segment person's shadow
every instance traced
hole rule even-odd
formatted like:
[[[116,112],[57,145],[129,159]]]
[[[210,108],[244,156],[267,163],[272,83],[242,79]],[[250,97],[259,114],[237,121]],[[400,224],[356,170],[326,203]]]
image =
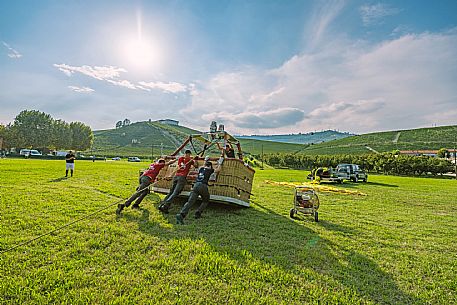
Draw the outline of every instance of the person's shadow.
[[[201,219],[195,220],[190,213],[185,220],[186,225],[175,225],[175,215],[181,207],[179,204],[174,205],[168,214],[161,214],[154,207],[153,213],[143,208],[142,213],[129,213],[124,216],[127,221],[137,222],[140,231],[168,242],[180,239],[191,239],[197,242],[205,241],[215,251],[237,262],[243,268],[250,269],[254,260],[267,265],[290,278],[307,278],[312,271],[324,282],[327,277],[355,292],[362,298],[376,303],[389,304],[424,304],[421,300],[401,290],[391,275],[382,270],[375,261],[355,250],[356,247],[343,246],[322,237],[306,225],[309,218],[294,220],[258,203],[262,198],[257,198],[250,208],[242,208],[219,204],[210,203]],[[317,225],[336,234],[343,234],[348,237],[359,234],[348,227],[321,220]],[[207,261],[195,271],[207,276],[214,275],[213,262]],[[154,221],[155,217],[163,217],[170,222],[170,227],[165,227]],[[265,280],[278,280],[274,276]],[[156,206],[157,201],[151,203]]]
[[[68,178],[69,177],[64,177],[66,176],[54,179],[48,181],[51,182],[60,182],[64,180],[67,180]]]

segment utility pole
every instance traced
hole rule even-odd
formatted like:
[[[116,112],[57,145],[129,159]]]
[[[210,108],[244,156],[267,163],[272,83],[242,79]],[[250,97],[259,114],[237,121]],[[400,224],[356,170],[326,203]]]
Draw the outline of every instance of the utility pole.
[[[262,164],[261,169],[264,169],[264,165],[263,164],[264,160],[263,145],[262,143],[261,148],[261,158]]]
[[[457,141],[457,132],[455,132],[454,149],[454,168],[455,178],[457,181],[457,153],[456,149]]]
[[[154,144],[151,144],[151,160],[153,163],[154,160],[154,156],[153,158],[154,152]]]
[[[161,143],[161,153],[160,153],[162,157],[163,155],[163,143]]]

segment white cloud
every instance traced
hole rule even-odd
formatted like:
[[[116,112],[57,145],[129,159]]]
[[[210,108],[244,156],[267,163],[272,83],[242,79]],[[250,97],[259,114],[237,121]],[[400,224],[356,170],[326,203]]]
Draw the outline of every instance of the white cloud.
[[[309,49],[313,49],[322,41],[324,37],[327,33],[329,26],[332,22],[341,12],[345,5],[345,1],[339,0],[334,0],[330,1],[324,2],[319,2],[312,13],[305,30],[305,39],[309,48]]]
[[[166,83],[162,82],[148,82],[140,81],[139,83],[142,87],[154,89],[159,89],[165,92],[170,93],[177,93],[186,92],[189,88],[185,85],[180,83],[174,82],[170,82]]]
[[[129,81],[125,80],[113,80],[109,79],[105,81],[117,86],[123,87],[134,90],[139,89],[140,89],[139,87],[133,84]]]
[[[2,40],[3,45],[9,50],[8,57],[15,59],[21,58],[23,56],[17,50],[13,49],[10,45],[3,41]]]
[[[336,114],[340,113],[346,115],[357,113],[362,114],[371,113],[381,108],[385,104],[381,101],[376,100],[372,101],[361,100],[354,102],[337,102],[329,104],[325,104],[319,107],[312,110],[307,116],[307,118],[315,118],[328,119]]]
[[[374,25],[377,24],[382,23],[383,18],[388,16],[395,15],[401,12],[401,9],[391,7],[386,4],[378,3],[373,5],[364,5],[359,8],[359,11],[361,15],[363,23],[366,26]]]
[[[352,102],[337,102],[329,104],[324,104],[314,109],[306,115],[307,124],[317,126],[327,125],[328,126],[347,126],[353,128],[361,125],[368,129],[377,127],[377,121],[373,120],[372,117],[377,115],[385,104],[382,100],[359,100]]]
[[[98,80],[105,81],[113,85],[135,90],[140,89],[146,91],[151,91],[151,89],[158,89],[168,93],[178,93],[190,91],[194,93],[194,85],[189,87],[183,84],[176,82],[169,82],[167,83],[158,81],[156,82],[149,82],[141,81],[135,84],[128,80],[120,79],[121,73],[128,72],[123,68],[108,66],[96,66],[92,67],[87,65],[81,66],[72,66],[65,64],[54,64],[53,66],[57,68],[66,75],[70,77],[77,72],[90,77],[94,78]]]
[[[434,124],[445,125],[456,125],[457,111],[457,109],[452,109],[441,112],[433,113],[432,113],[425,116],[427,120],[428,124],[428,126],[433,126]]]
[[[338,41],[316,53],[307,53],[294,56],[277,69],[261,70],[245,67],[235,72],[223,72],[197,84],[198,94],[192,96],[192,103],[180,112],[184,118],[188,117],[203,124],[193,124],[195,128],[207,129],[206,122],[215,117],[227,125],[226,130],[236,133],[278,133],[301,132],[324,129],[335,129],[362,132],[431,126],[434,122],[440,124],[437,118],[442,117],[445,122],[457,122],[457,88],[454,83],[457,78],[457,28],[447,32],[406,35],[373,45],[358,41]],[[295,109],[304,113],[303,117],[297,116],[286,125],[284,120],[277,120],[269,115],[281,109]],[[272,119],[270,125],[263,118]]]
[[[188,87],[189,91],[189,93],[191,96],[195,96],[199,95],[199,93],[197,89],[196,88],[196,84],[194,83],[190,83]]]
[[[256,112],[242,112],[237,114],[233,114],[222,112],[209,113],[202,116],[202,119],[206,121],[223,121],[225,124],[234,125],[240,128],[251,128],[269,129],[293,125],[302,120],[305,116],[302,110],[294,108],[281,108],[273,110]]]
[[[75,92],[84,93],[90,93],[95,91],[94,89],[87,87],[68,86],[68,88]]]
[[[259,101],[266,102],[274,98],[282,93],[285,89],[284,87],[279,87],[281,88],[276,89],[271,92],[267,92],[266,94],[262,94],[256,95],[251,96],[250,101],[250,102],[254,102]]]
[[[92,77],[96,79],[101,80],[114,79],[119,77],[121,72],[127,72],[125,69],[111,66],[101,66],[103,67],[97,66],[92,67],[86,65],[78,67],[79,66],[72,66],[64,64],[54,64],[53,66],[57,68],[68,76],[70,76],[76,72],[78,72],[84,75]]]

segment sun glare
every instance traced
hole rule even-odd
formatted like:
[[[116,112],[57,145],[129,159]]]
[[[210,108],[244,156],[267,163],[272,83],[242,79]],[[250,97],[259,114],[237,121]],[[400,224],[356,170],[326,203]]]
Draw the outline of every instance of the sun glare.
[[[150,68],[154,63],[157,58],[157,52],[150,42],[148,42],[143,39],[134,39],[125,42],[124,47],[124,55],[129,64],[137,68]]]
[[[134,68],[136,70],[144,70],[153,68],[159,65],[159,52],[158,43],[151,41],[147,35],[143,31],[143,27],[141,18],[141,14],[138,10],[137,15],[137,25],[136,32],[130,33],[130,35],[122,41],[122,56],[130,68]]]

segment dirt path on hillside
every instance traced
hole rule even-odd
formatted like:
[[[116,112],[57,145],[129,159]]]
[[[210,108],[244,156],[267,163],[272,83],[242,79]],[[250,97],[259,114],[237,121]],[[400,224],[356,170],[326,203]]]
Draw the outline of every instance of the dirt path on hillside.
[[[175,145],[175,148],[179,147],[181,143],[172,133],[164,129],[159,129],[160,131],[164,136],[169,138],[171,142]]]
[[[379,152],[372,148],[368,146],[365,146],[365,148],[377,154],[379,154]]]
[[[395,143],[397,143],[399,138],[401,134],[401,131],[397,132],[397,133],[395,137],[392,142]]]

